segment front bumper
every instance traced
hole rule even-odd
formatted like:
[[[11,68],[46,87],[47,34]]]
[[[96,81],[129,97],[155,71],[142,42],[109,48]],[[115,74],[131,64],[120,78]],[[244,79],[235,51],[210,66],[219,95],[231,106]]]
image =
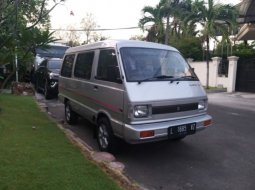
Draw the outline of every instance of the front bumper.
[[[50,80],[48,85],[48,89],[53,93],[58,93],[58,81],[56,80]]]
[[[206,114],[205,115],[201,115],[199,116],[182,119],[169,121],[159,122],[155,123],[143,124],[130,125],[126,124],[124,126],[124,138],[126,142],[133,144],[141,143],[146,142],[150,142],[162,140],[165,140],[169,138],[168,133],[170,127],[192,123],[196,123],[196,132],[200,131],[206,128],[211,125],[211,122],[207,122],[212,120],[212,117]],[[144,131],[154,131],[154,135],[150,137],[140,138],[140,133]]]

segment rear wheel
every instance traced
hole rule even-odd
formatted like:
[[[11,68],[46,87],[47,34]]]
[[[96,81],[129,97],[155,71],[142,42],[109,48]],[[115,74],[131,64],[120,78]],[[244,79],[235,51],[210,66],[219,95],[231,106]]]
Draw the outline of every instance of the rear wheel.
[[[68,124],[75,124],[77,123],[78,115],[73,111],[72,110],[71,105],[70,107],[70,103],[68,100],[65,104],[65,119]]]
[[[112,152],[116,151],[117,147],[116,137],[114,136],[109,120],[105,117],[103,117],[98,120],[97,136],[97,140],[99,148],[101,151]]]

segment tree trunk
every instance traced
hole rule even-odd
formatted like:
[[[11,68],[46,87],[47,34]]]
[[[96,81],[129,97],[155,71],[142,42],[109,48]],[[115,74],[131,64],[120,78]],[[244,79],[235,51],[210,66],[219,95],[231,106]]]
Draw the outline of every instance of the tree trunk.
[[[14,75],[16,71],[17,70],[13,70],[7,77],[2,84],[1,87],[0,91],[5,88],[5,87],[8,82]]]
[[[169,17],[171,16],[167,15],[167,21],[166,25],[165,38],[165,44],[168,45],[169,41],[169,32],[170,34],[169,28],[170,28],[169,24],[169,20],[170,18]]]
[[[206,39],[206,48],[207,46],[206,53],[206,65],[207,63],[206,68],[206,89],[209,89],[209,37],[207,34]]]

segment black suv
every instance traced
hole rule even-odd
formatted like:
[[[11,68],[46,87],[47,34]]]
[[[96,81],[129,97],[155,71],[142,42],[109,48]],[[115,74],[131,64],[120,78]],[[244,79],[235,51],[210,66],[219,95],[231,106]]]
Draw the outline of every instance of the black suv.
[[[62,59],[56,58],[49,58],[51,59],[46,59],[42,61],[39,65],[38,69],[35,72],[35,88],[37,92],[44,92],[45,98],[45,99],[49,99],[53,97],[57,97],[58,93],[58,80],[59,74],[61,67],[62,63]]]

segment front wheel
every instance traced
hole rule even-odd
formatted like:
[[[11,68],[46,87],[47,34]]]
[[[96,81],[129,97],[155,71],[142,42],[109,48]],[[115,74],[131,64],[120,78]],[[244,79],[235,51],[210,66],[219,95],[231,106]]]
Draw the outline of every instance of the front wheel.
[[[113,133],[112,130],[109,120],[107,118],[103,117],[104,118],[100,118],[98,122],[97,135],[97,140],[99,148],[102,151],[110,152],[114,152],[115,151],[117,147],[116,138]]]
[[[76,113],[74,111],[73,112],[69,102],[68,100],[65,104],[65,119],[68,124],[76,124],[77,122],[78,117]]]

